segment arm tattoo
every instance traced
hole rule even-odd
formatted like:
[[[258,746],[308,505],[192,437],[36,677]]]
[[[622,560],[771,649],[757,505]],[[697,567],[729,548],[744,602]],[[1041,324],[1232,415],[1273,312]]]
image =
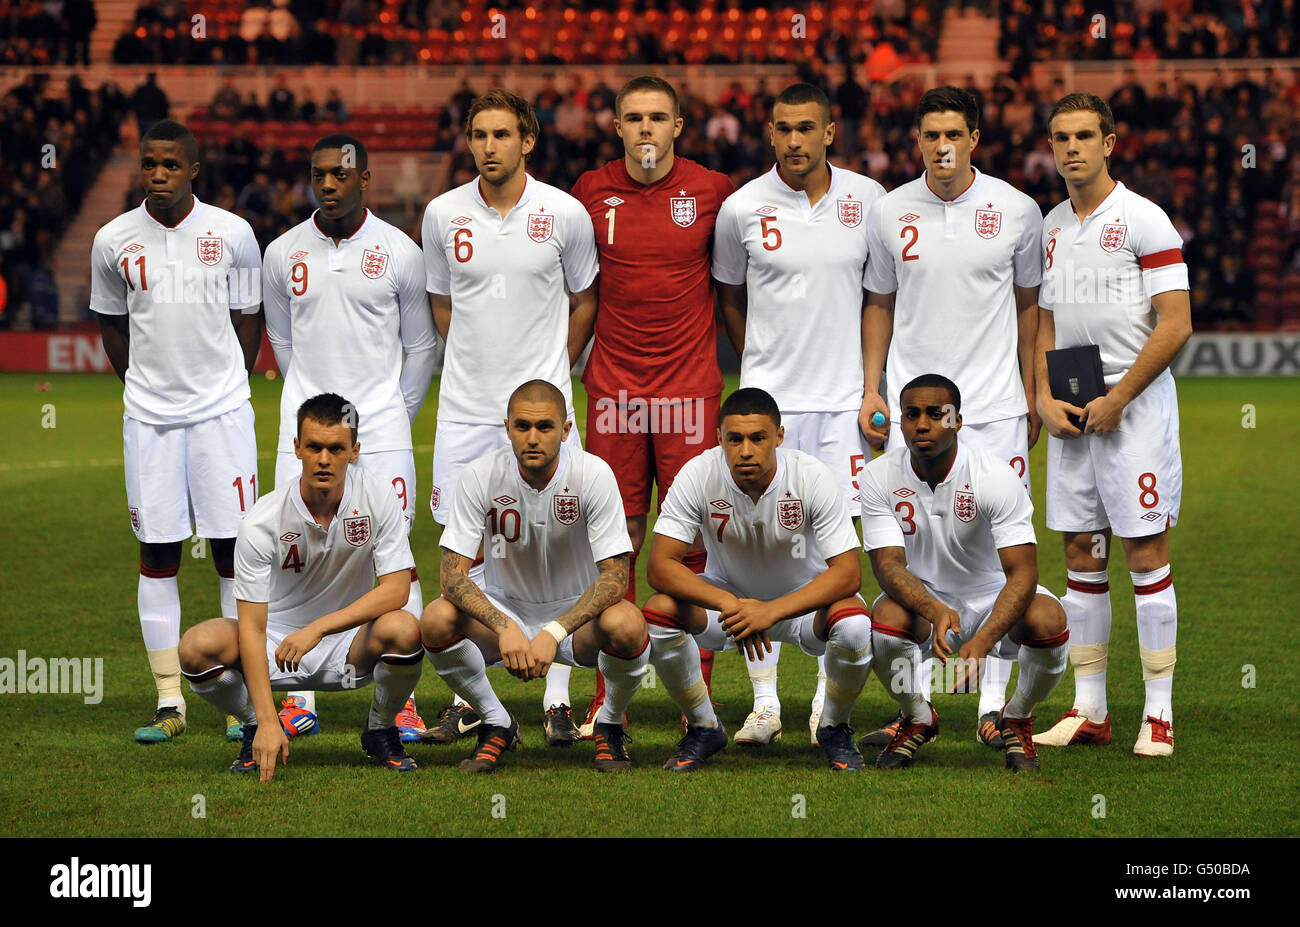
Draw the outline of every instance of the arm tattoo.
[[[1036,592],[1035,585],[1023,582],[1015,573],[1010,573],[1005,584],[996,599],[981,633],[985,634],[994,642],[1000,640],[1025,614]]]
[[[879,555],[871,557],[873,570],[882,589],[889,597],[909,611],[927,618],[939,603],[926,589],[919,579],[907,569],[905,564],[901,559]]]
[[[599,561],[597,565],[601,574],[584,592],[575,604],[556,620],[571,634],[625,597],[629,579],[629,556],[625,554]]]
[[[498,634],[510,625],[510,620],[490,603],[485,595],[469,577],[468,572],[472,562],[469,558],[443,548],[440,564],[439,577],[442,595],[460,610]]]

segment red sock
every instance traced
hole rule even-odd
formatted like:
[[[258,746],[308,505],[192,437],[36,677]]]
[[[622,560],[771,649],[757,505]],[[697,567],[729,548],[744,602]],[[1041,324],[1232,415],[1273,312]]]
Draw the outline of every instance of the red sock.
[[[711,697],[711,678],[714,662],[714,652],[700,648],[701,668],[703,679]]]
[[[634,605],[638,605],[637,598],[637,587],[636,574],[637,552],[634,551],[629,554],[629,579],[628,588],[625,596],[626,600]]]
[[[605,697],[605,680],[601,672],[597,669],[596,674],[596,691],[594,699],[595,705],[603,704]]]

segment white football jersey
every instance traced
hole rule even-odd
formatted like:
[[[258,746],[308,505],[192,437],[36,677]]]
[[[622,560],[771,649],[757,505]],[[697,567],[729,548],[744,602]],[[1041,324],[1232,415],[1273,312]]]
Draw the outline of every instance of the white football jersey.
[[[1043,221],[1044,273],[1039,305],[1054,312],[1057,349],[1095,343],[1099,346],[1106,385],[1113,386],[1128,371],[1159,321],[1150,299],[1163,292],[1189,289],[1188,271],[1181,252],[1182,240],[1163,209],[1117,182],[1109,195],[1088,217],[1080,221],[1068,199],[1053,208]],[[1172,376],[1167,369],[1160,376]]]
[[[1033,504],[1023,485],[1006,461],[959,439],[957,455],[946,478],[933,489],[913,471],[909,450],[902,445],[873,460],[859,476],[862,499],[863,548],[867,551],[892,547],[904,547],[908,570],[932,589],[958,597],[985,591],[1005,584],[1005,576],[998,553],[1000,548],[1037,543],[1032,523]]]
[[[859,410],[863,396],[863,374],[861,328],[863,300],[861,280],[867,259],[866,218],[868,207],[885,192],[874,179],[833,166],[829,191],[811,207],[806,193],[788,186],[775,168],[741,187],[722,204],[715,229],[712,275],[722,283],[747,286],[747,312],[740,386],[762,388],[773,396],[782,412],[825,412]]]
[[[866,219],[870,254],[862,286],[875,294],[896,293],[892,337],[886,361],[887,396],[893,421],[902,419],[898,393],[913,377],[934,372],[954,380],[962,395],[962,416],[969,423],[982,423],[1023,415],[1028,411],[1018,361],[1018,320],[1013,286],[1036,287],[1041,283],[1041,213],[1033,200],[1009,184],[975,170],[969,187],[952,202],[945,202],[930,189],[925,175],[882,196],[873,206]]]
[[[399,505],[390,484],[367,471],[350,466],[338,512],[326,530],[319,525],[304,503],[298,479],[262,496],[241,522],[234,551],[235,599],[256,603],[268,603],[268,622],[300,629],[324,615],[348,606],[374,588],[376,577],[415,567]]]
[[[756,503],[737,486],[728,467],[723,448],[715,446],[687,462],[675,477],[654,527],[654,532],[691,544],[698,532],[702,535],[708,559],[703,579],[727,585],[743,596],[770,602],[803,586],[825,571],[829,558],[857,548],[859,542],[841,489],[829,469],[814,457],[801,451],[777,448],[777,469],[772,481]]]
[[[270,243],[263,260],[266,328],[278,358],[288,358],[280,404],[279,453],[292,452],[299,406],[308,398],[331,391],[352,402],[358,412],[358,437],[364,453],[411,449],[410,421],[400,382],[404,355],[436,349],[436,333],[425,287],[425,271],[420,249],[406,234],[368,211],[357,233],[337,244],[316,225],[315,215]]]
[[[592,222],[585,208],[569,194],[528,176],[521,198],[504,219],[482,199],[478,178],[432,200],[425,210],[422,233],[428,292],[451,296],[452,312],[439,394],[438,419],[473,424],[496,424],[505,420],[508,399],[513,390],[529,379],[545,379],[560,389],[572,410],[572,392],[568,351],[569,292],[581,292],[592,285],[599,269]]]
[[[617,483],[609,464],[588,452],[573,449],[562,443],[555,474],[544,490],[535,490],[523,480],[512,447],[503,447],[481,456],[462,469],[440,546],[473,560],[481,543],[485,560],[485,592],[519,602],[544,604],[577,599],[599,575],[596,562],[632,551]]]
[[[129,315],[129,366],[125,375],[124,403],[127,416],[152,425],[187,425],[226,413],[249,399],[250,391],[242,350],[230,319],[230,312],[257,313],[261,302],[261,264],[259,248],[249,223],[234,214],[195,199],[191,210],[173,229],[160,224],[143,205],[117,217],[97,231],[92,248],[91,310],[104,315]]]

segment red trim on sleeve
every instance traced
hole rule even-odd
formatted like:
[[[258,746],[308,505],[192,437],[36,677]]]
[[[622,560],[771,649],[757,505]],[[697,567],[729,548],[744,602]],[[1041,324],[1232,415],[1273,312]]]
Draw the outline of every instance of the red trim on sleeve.
[[[1180,248],[1173,248],[1139,257],[1139,262],[1142,270],[1149,270],[1171,265],[1185,263]]]

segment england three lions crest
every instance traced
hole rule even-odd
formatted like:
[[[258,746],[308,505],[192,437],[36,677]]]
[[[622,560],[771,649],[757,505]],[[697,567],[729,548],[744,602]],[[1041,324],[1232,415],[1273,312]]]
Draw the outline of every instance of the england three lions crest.
[[[953,508],[955,516],[960,520],[968,523],[974,521],[978,514],[978,510],[973,493],[957,491],[954,495],[954,504]]]
[[[367,278],[376,279],[383,277],[386,271],[389,255],[383,252],[368,249],[363,251],[363,256],[361,268],[363,273]]]
[[[196,241],[197,245],[197,256],[204,265],[215,266],[221,262],[223,255],[223,240],[218,237],[198,237]]]
[[[557,521],[566,526],[570,526],[576,523],[580,516],[580,505],[579,498],[575,495],[557,495],[553,496],[553,512]]]
[[[1108,252],[1114,252],[1118,250],[1125,244],[1127,229],[1125,224],[1112,223],[1103,226],[1099,242],[1102,249]]]
[[[778,523],[784,528],[791,531],[797,530],[804,524],[804,509],[802,500],[798,499],[778,500],[777,509]]]
[[[675,224],[684,228],[691,226],[697,218],[696,200],[694,197],[678,196],[670,198],[671,217]]]
[[[1001,224],[1001,212],[988,209],[977,209],[975,216],[975,229],[980,238],[991,239],[999,235]]]
[[[862,203],[855,200],[837,200],[837,212],[840,223],[847,228],[856,228],[862,223]]]
[[[527,233],[530,239],[538,243],[544,243],[552,238],[554,217],[546,214],[528,214]]]
[[[370,516],[365,516],[345,518],[343,522],[343,532],[345,540],[353,547],[362,547],[368,542],[371,536],[371,527]]]

